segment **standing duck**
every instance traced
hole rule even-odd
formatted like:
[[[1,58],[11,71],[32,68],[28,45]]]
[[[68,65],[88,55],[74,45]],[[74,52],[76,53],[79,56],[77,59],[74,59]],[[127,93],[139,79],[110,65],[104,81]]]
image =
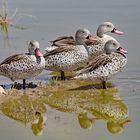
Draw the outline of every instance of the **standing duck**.
[[[61,73],[61,80],[65,80],[64,70],[65,71],[71,71],[78,68],[79,67],[83,64],[88,61],[89,53],[88,47],[87,46],[96,42],[96,39],[90,34],[89,30],[85,29],[78,29],[75,36],[76,44],[77,45],[71,46],[72,45],[62,46],[60,47],[48,52],[44,55],[46,63],[46,69],[49,70],[56,71],[60,71]]]
[[[7,58],[2,62],[0,64],[0,75],[2,75],[11,79],[12,81],[17,80],[23,80],[23,89],[27,88],[26,87],[26,85],[25,80],[36,76],[42,72],[45,67],[45,60],[39,49],[39,42],[35,41],[30,41],[29,44],[28,49],[29,53],[25,54],[16,54],[11,56]]]
[[[85,68],[77,72],[79,75],[73,78],[75,79],[92,80],[98,80],[102,82],[103,89],[106,89],[106,80],[110,79],[113,75],[118,73],[126,64],[127,62],[127,58],[125,54],[128,52],[124,50],[124,49],[120,47],[120,45],[117,41],[113,40],[108,40],[110,41],[107,41],[104,47],[104,53],[103,53],[97,57]]]

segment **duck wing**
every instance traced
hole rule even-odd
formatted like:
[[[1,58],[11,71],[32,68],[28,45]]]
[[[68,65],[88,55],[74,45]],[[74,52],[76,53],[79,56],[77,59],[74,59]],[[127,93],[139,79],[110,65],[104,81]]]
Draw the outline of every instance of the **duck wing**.
[[[4,60],[4,61],[0,63],[0,65],[7,64],[12,64],[10,63],[18,61],[27,57],[25,56],[27,55],[21,54],[17,54],[10,56]]]
[[[100,66],[103,66],[107,64],[107,63],[111,63],[112,62],[112,58],[111,55],[108,55],[104,53],[102,54],[97,57],[92,61],[87,65],[89,66],[87,66],[81,70],[77,72],[77,74],[81,74],[93,71],[94,70]]]
[[[60,47],[55,49],[51,51],[50,51],[45,54],[44,53],[44,57],[51,56],[49,55],[54,55],[64,52],[74,51],[76,49],[73,47]]]
[[[76,44],[74,38],[71,36],[61,36],[63,37],[59,37],[53,41],[49,41],[53,44],[50,46],[57,46],[57,47],[69,45],[75,45]]]

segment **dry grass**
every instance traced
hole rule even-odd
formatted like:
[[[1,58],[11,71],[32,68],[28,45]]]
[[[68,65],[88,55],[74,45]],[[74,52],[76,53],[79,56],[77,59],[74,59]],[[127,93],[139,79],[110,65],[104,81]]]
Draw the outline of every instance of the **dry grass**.
[[[4,39],[8,39],[9,28],[12,27],[17,28],[15,29],[24,30],[29,28],[27,27],[21,26],[19,25],[15,25],[17,24],[13,21],[18,18],[17,14],[18,16],[18,9],[14,9],[16,10],[12,13],[14,14],[10,14],[8,11],[8,5],[6,0],[3,0],[1,9],[0,14],[0,25],[1,31],[4,36]]]
[[[56,92],[63,91],[81,91],[79,90],[83,91],[90,90],[96,91],[94,90],[109,91],[107,90],[117,91],[117,90],[111,82],[107,82],[107,85],[108,89],[106,90],[101,89],[102,87],[101,83],[96,81],[95,82],[91,81],[77,80],[68,80],[64,81],[54,80],[50,80],[49,84],[46,85],[47,90],[51,92],[56,91]]]

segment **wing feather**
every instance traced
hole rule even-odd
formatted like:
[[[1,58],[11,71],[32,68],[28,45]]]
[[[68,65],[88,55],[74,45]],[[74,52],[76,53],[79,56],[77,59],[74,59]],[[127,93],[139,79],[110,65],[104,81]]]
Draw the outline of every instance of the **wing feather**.
[[[45,54],[44,53],[44,57],[46,57],[52,55],[58,54],[64,52],[74,51],[76,49],[73,47],[60,47],[55,49],[51,51],[50,51]]]
[[[11,64],[11,62],[15,62],[20,60],[26,57],[26,55],[22,54],[17,54],[10,56],[7,58],[2,62],[1,63],[0,65],[7,64]]]
[[[102,54],[97,57],[92,61],[87,65],[89,66],[87,66],[81,70],[77,72],[77,74],[81,74],[93,71],[94,70],[100,66],[103,66],[110,62],[112,62],[112,57],[109,56],[111,55],[108,55],[104,53]]]
[[[71,36],[61,36],[63,37],[59,37],[53,41],[49,41],[53,44],[50,46],[57,46],[57,47],[69,45],[75,45],[76,44],[74,38]]]

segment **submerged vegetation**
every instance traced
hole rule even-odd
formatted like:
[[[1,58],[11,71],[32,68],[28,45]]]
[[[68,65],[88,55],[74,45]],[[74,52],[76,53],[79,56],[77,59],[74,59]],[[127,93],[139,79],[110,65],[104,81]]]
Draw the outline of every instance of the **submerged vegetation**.
[[[6,0],[3,0],[2,3],[2,5],[0,13],[0,25],[1,31],[4,36],[4,39],[8,39],[9,33],[10,26],[11,27],[13,27],[17,29],[22,30],[28,29],[28,27],[17,25],[16,24],[14,21],[14,20],[19,18],[17,17],[21,14],[18,14],[18,9],[16,8],[14,12],[12,13],[14,14],[10,14],[8,11],[8,5]],[[28,15],[26,16],[32,16],[30,15],[26,14]]]

